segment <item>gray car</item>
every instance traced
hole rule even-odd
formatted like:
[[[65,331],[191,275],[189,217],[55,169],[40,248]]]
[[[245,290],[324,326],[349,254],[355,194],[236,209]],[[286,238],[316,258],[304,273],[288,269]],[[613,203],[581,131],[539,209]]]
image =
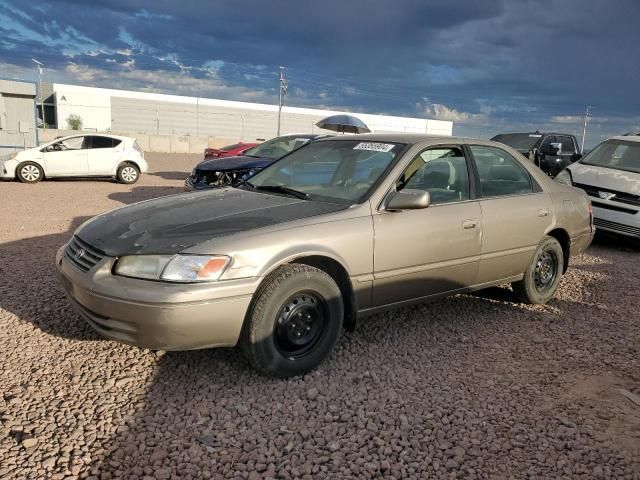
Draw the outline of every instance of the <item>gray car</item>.
[[[640,238],[640,135],[626,135],[609,139],[601,143],[582,159],[561,172],[556,177],[557,181],[583,189],[592,199],[595,226],[599,229],[634,238]]]
[[[332,137],[313,142],[284,157],[236,187],[176,195],[143,202],[100,215],[80,226],[71,240],[58,251],[56,262],[69,298],[94,329],[110,339],[153,349],[178,350],[240,345],[252,365],[263,373],[281,377],[303,374],[320,364],[331,352],[344,327],[353,328],[357,319],[385,309],[510,282],[518,299],[528,303],[545,303],[552,298],[571,257],[587,248],[593,237],[590,200],[582,190],[559,184],[508,147],[493,142],[421,135],[369,135]]]

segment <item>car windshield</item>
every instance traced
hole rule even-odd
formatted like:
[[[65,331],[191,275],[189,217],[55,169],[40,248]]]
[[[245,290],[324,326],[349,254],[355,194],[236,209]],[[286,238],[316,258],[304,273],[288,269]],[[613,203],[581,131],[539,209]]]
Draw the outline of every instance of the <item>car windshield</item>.
[[[297,148],[298,148],[308,142],[312,138],[303,136],[288,136],[284,137],[276,137],[246,151],[245,156],[278,159]]]
[[[491,140],[502,143],[520,151],[528,151],[532,149],[542,136],[541,134],[501,134],[496,136]]]
[[[607,140],[599,145],[579,162],[586,165],[591,165],[633,172],[640,173],[640,142],[625,141],[619,140]]]
[[[311,143],[269,166],[249,179],[248,187],[266,191],[277,191],[282,194],[293,193],[300,198],[337,203],[354,204],[363,200],[376,182],[397,157],[405,144],[381,142],[337,139]]]

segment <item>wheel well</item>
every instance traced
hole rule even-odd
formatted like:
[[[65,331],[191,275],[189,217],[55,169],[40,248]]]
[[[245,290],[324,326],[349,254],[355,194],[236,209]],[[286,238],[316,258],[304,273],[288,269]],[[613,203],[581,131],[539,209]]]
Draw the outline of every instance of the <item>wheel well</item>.
[[[344,301],[345,311],[344,325],[347,330],[354,330],[356,323],[356,300],[352,285],[348,274],[345,268],[337,261],[331,258],[319,255],[300,257],[291,261],[291,263],[305,264],[322,270],[331,276],[338,286],[341,292]]]
[[[561,246],[563,251],[563,272],[567,271],[569,265],[570,247],[570,238],[567,232],[564,229],[558,228],[549,232],[547,235],[551,236],[557,239]]]
[[[121,161],[118,165],[117,170],[122,166],[128,164],[134,166],[140,173],[140,166],[134,161],[128,160],[124,160],[126,161]]]

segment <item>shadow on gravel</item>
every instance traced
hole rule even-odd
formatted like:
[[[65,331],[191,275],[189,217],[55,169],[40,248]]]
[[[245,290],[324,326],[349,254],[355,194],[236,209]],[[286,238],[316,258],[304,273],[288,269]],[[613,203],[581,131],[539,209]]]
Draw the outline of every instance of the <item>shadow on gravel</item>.
[[[614,250],[640,253],[640,240],[629,237],[618,235],[597,229],[592,245],[597,247]]]
[[[30,323],[46,333],[75,340],[95,340],[99,337],[70,306],[60,283],[55,265],[55,255],[58,249],[70,239],[78,226],[91,217],[77,217],[72,221],[70,229],[64,233],[33,237],[0,244],[0,277],[4,286],[0,294],[0,308],[13,313],[22,320]]]
[[[157,176],[169,180],[185,180],[189,176],[190,172],[176,171],[166,171],[160,172],[149,173],[149,175]]]
[[[108,195],[109,199],[120,202],[127,205],[138,202],[151,199],[185,192],[184,188],[180,187],[166,186],[162,187],[158,186],[138,186],[129,191],[121,192],[113,192]]]

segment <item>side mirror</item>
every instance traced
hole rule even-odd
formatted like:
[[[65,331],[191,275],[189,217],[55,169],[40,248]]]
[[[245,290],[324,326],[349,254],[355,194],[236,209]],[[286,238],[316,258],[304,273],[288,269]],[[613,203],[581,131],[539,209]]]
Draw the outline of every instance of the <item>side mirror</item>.
[[[573,154],[570,160],[572,163],[577,161],[581,159],[584,156],[580,153],[577,153]]]
[[[51,152],[55,150],[53,145],[50,145],[45,148],[46,153],[47,152]]]
[[[406,189],[391,194],[386,203],[385,210],[392,211],[405,210],[422,209],[427,208],[430,204],[430,196],[428,192],[420,190]]]

